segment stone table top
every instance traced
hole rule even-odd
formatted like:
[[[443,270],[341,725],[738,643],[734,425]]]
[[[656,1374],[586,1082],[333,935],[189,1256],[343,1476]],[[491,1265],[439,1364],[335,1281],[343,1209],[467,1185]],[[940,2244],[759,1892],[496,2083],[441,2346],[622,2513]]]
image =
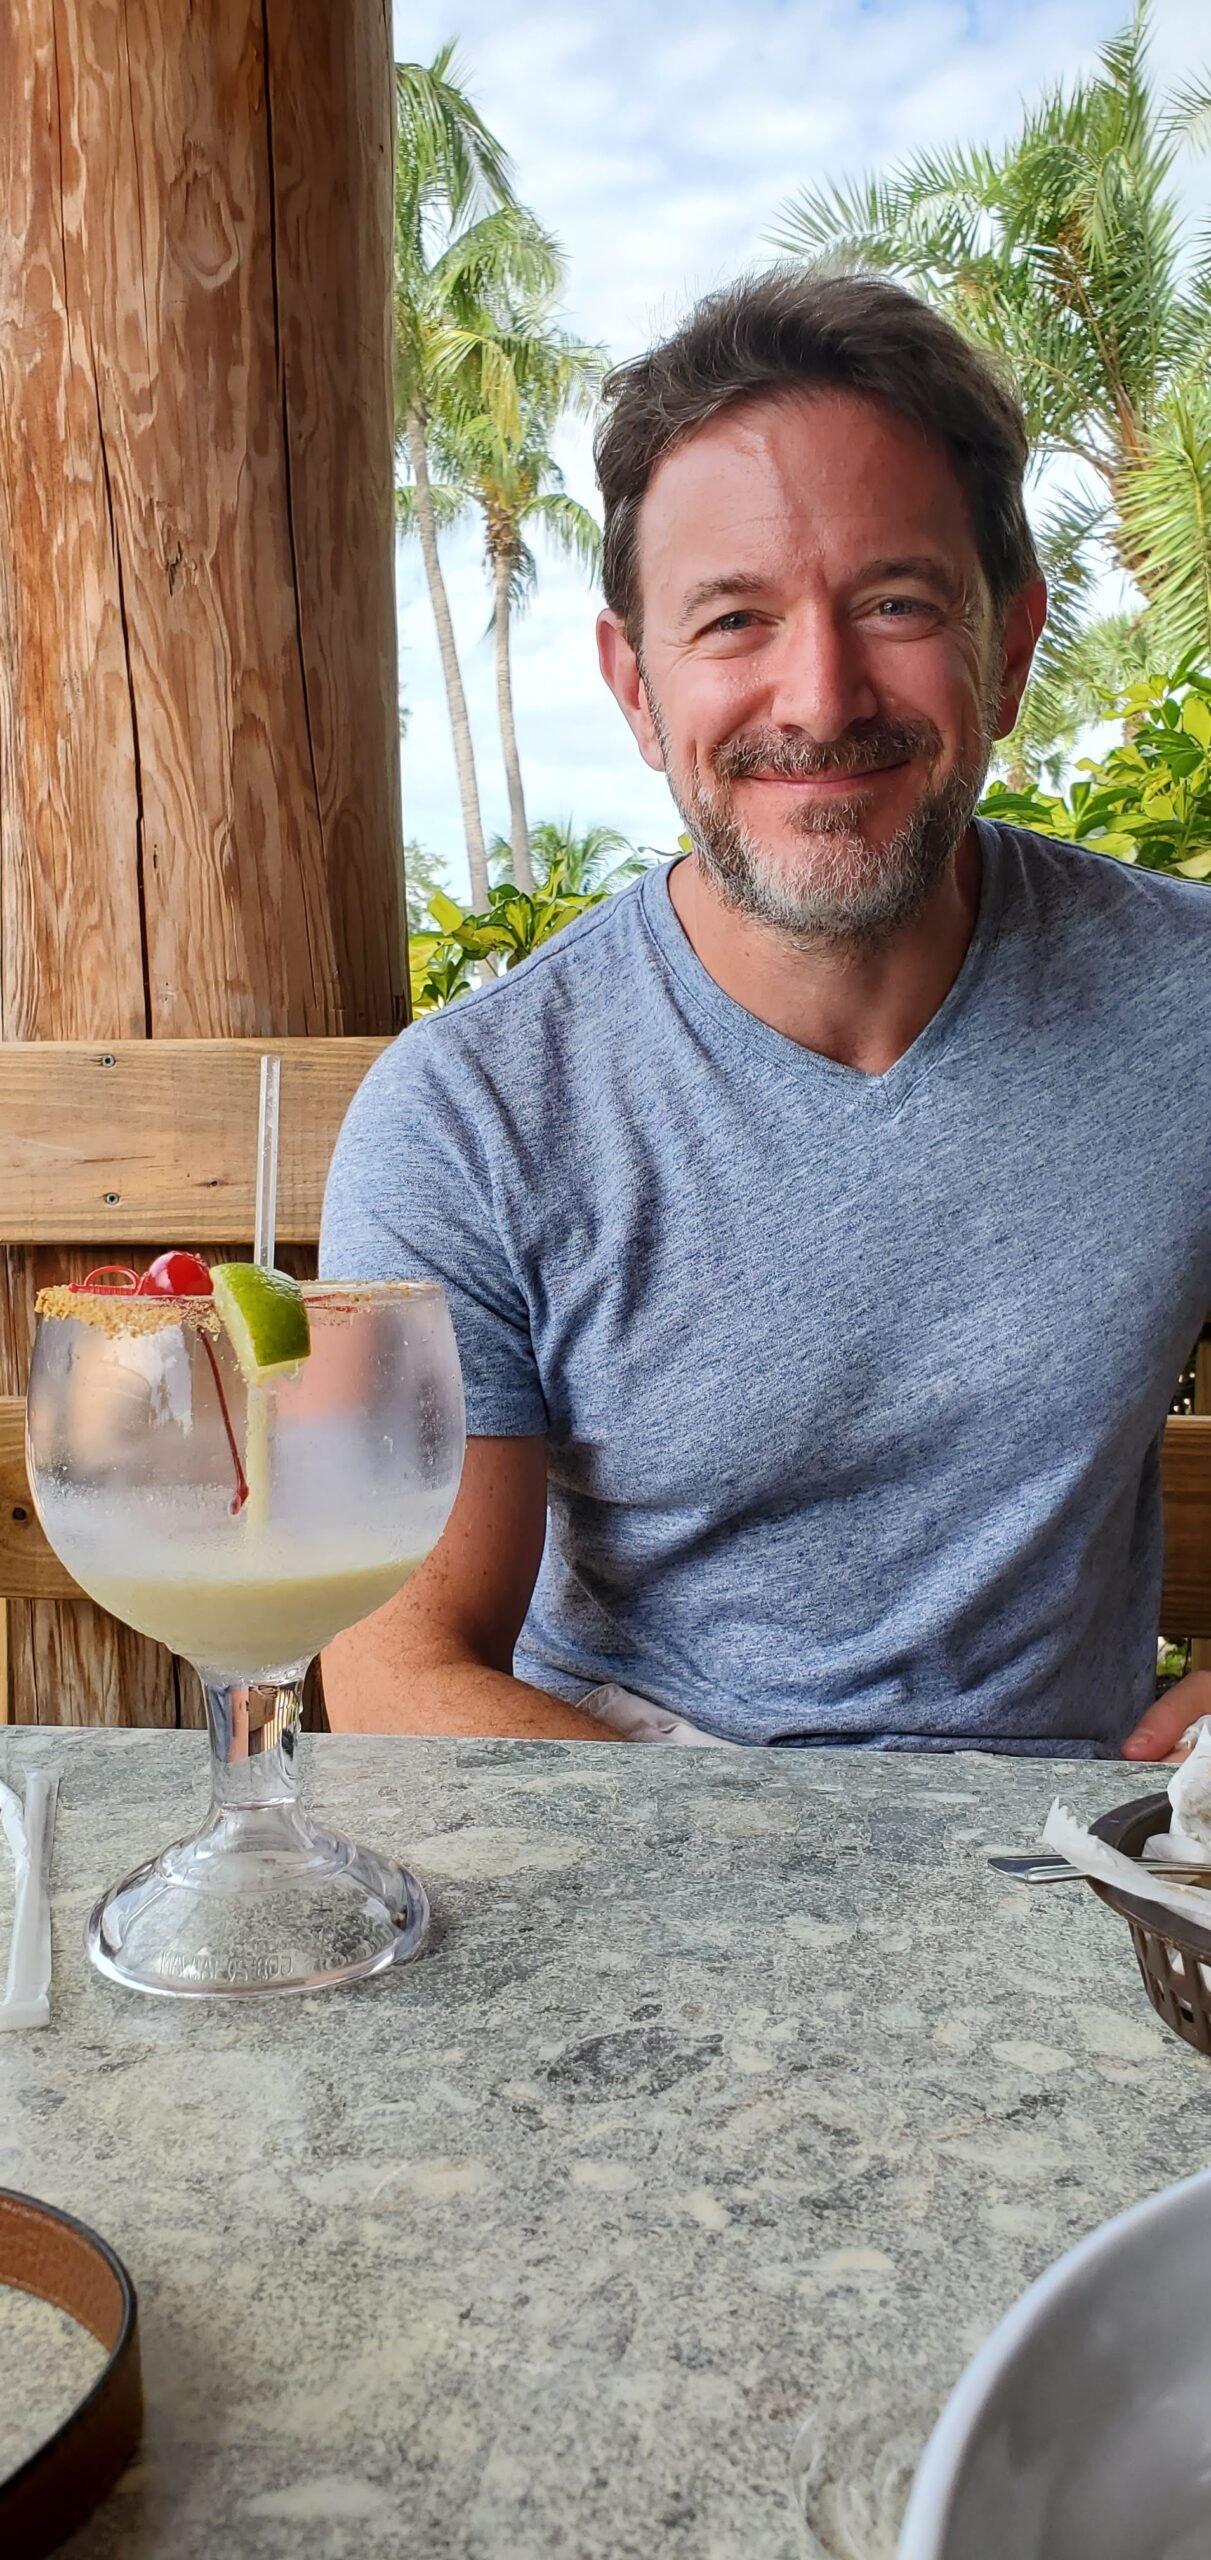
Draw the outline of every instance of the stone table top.
[[[0,2037],[0,2181],[63,2205],[102,2231],[128,2263],[140,2295],[148,2423],[141,2458],[68,2551],[72,2559],[399,2560],[805,2560],[888,2560],[914,2457],[960,2368],[1019,2291],[1068,2245],[1114,2211],[1211,2160],[1208,2068],[1147,2006],[1125,1926],[1081,1886],[1032,1892],[991,1873],[983,1849],[1032,1845],[1055,1789],[1088,1816],[1156,1783],[1141,1770],[985,1758],[322,1738],[306,1755],[312,1797],[377,1848],[411,1855],[431,1888],[437,1946],[426,1961],[358,1989],[230,2006],[144,2000],[92,1975],[80,1935],[94,1893],[204,1812],[207,1754],[199,1735],[0,1732],[0,1775],[60,1770],[51,2028]],[[68,2370],[52,2314],[40,2352],[28,2306],[0,2335],[5,2397],[41,2373],[36,2435]]]

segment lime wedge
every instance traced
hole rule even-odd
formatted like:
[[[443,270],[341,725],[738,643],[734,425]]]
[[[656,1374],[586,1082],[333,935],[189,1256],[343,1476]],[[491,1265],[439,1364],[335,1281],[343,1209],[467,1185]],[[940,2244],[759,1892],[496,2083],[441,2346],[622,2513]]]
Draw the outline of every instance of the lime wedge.
[[[300,1283],[284,1273],[243,1262],[217,1266],[211,1272],[214,1302],[245,1379],[254,1384],[301,1362],[310,1352],[310,1323]]]

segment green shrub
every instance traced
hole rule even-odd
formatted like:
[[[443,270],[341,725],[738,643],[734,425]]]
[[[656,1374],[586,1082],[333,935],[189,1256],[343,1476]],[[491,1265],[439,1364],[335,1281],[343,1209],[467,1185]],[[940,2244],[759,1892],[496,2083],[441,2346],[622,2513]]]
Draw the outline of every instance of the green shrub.
[[[994,781],[980,805],[983,814],[1076,842],[1121,860],[1197,880],[1211,878],[1211,675],[1184,667],[1171,677],[1132,686],[1113,707],[1124,719],[1124,739],[1099,761],[1084,760],[1066,796],[1053,795],[1035,783],[1022,791]]]
[[[505,881],[490,889],[487,912],[465,911],[443,893],[434,894],[427,908],[438,929],[434,934],[412,935],[409,941],[413,1011],[418,1014],[449,1003],[470,990],[476,969],[510,970],[566,925],[610,894],[605,888],[574,894],[564,889],[561,866],[555,865],[531,896]]]

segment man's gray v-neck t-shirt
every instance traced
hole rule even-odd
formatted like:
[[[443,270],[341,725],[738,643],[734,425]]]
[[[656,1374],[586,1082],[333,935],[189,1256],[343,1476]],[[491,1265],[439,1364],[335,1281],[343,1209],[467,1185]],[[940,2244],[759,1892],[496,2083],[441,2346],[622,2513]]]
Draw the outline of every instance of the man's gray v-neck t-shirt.
[[[544,1436],[550,1489],[546,1552],[516,1654],[517,1675],[570,1701],[616,1683],[726,1740],[1112,1751],[1153,1696],[1161,1557],[1159,1439],[1174,1384],[1211,1302],[1211,889],[1133,870],[1069,845],[981,822],[982,883],[975,933],[951,993],[906,1054],[879,1077],[842,1067],[767,1027],[721,990],[696,957],[673,910],[664,867],[587,914],[504,981],[413,1026],[377,1062],[349,1111],[327,1185],[321,1268],[336,1278],[422,1276],[442,1283],[459,1340],[471,1434]]]

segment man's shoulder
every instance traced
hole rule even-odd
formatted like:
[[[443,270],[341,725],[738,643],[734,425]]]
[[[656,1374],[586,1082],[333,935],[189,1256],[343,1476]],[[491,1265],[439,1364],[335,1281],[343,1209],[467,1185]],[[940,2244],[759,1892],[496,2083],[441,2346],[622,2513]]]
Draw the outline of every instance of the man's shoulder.
[[[1082,913],[1106,922],[1116,920],[1127,934],[1136,927],[1142,939],[1171,932],[1184,941],[1203,934],[1211,941],[1211,897],[1206,883],[1151,869],[1098,850],[1095,845],[1049,836],[999,820],[987,820],[1009,857],[1017,864],[1027,887],[1039,898],[1080,918]]]
[[[359,1093],[354,1109],[360,1122],[407,1105],[449,1112],[474,1111],[493,1094],[507,1095],[510,1115],[592,1075],[601,1037],[636,1034],[651,1005],[643,991],[652,968],[651,941],[642,917],[643,879],[581,914],[500,979],[416,1019],[377,1060]]]
[[[404,1038],[416,1054],[423,1048],[429,1061],[455,1072],[459,1060],[483,1062],[558,1044],[567,1036],[583,1042],[585,1025],[597,1015],[615,1020],[638,974],[647,974],[650,944],[642,913],[643,878],[582,913],[501,978],[418,1020]]]
[[[492,1007],[497,1020],[505,1019],[498,1008],[509,1005],[514,1020],[559,1000],[568,981],[574,979],[579,998],[599,984],[607,987],[625,949],[643,939],[642,909],[649,876],[646,872],[625,888],[608,895],[569,922],[498,981],[478,991],[456,1009],[464,1023]]]

